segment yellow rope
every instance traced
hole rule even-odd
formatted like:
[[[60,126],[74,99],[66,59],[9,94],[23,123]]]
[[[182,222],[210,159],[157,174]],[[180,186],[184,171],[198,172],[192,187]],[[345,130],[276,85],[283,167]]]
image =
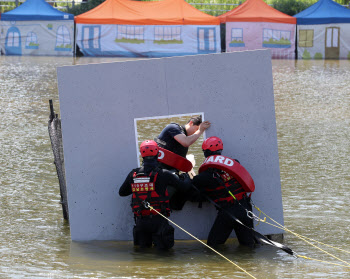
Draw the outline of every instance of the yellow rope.
[[[308,241],[306,239],[317,242],[317,243],[348,253],[350,253],[350,252],[344,250],[339,248],[334,247],[312,239],[310,238],[305,237],[292,231],[288,229],[284,226],[280,224],[272,218],[263,212],[261,209],[254,205],[254,206],[259,212],[259,217],[257,217],[258,220],[265,223],[278,228],[283,229],[291,233],[317,249],[318,249],[332,257],[346,264],[347,264],[347,266],[325,261],[320,260],[296,254],[296,256],[302,258],[321,262],[330,264],[349,268],[350,267],[350,263],[347,262],[339,258],[328,252]],[[263,214],[277,224],[279,226],[277,226],[266,221],[266,218],[262,219],[260,217],[261,213]],[[198,239],[197,240],[199,241],[220,255],[219,253]],[[228,191],[231,196],[236,200],[236,197],[229,191]],[[170,220],[169,221],[171,222],[177,226],[177,225]],[[194,236],[190,235],[193,237],[196,239]]]
[[[301,238],[307,239],[315,242],[328,247],[338,250],[343,252],[348,253],[350,254],[350,252],[337,247],[332,246],[310,238],[300,235],[296,233],[293,233],[297,236]]]
[[[261,214],[261,210],[259,213],[258,219],[259,217],[259,220],[256,226],[257,226],[261,223],[259,222],[263,220],[260,218]],[[265,220],[266,220],[266,219],[265,218]]]
[[[265,223],[285,230],[300,238],[301,239],[312,246],[318,249],[332,257],[350,266],[350,263],[347,262],[335,256],[319,247],[306,240],[306,237],[304,237],[288,229],[280,224],[269,216],[263,212],[256,206],[254,205],[255,208],[278,225],[278,226],[275,225],[265,221]],[[260,220],[263,222],[264,222],[264,220]],[[310,257],[309,259],[311,259]],[[330,263],[329,261],[328,263]]]
[[[178,225],[159,212],[155,210],[155,212],[173,224],[192,237],[219,255],[244,272],[252,278],[256,278],[255,279],[257,278],[255,277],[251,274],[236,264],[220,253],[202,241],[198,239],[198,238],[194,236]],[[152,206],[148,205],[151,211],[155,209]]]
[[[316,261],[330,264],[343,267],[349,268],[349,266],[338,264],[326,261],[324,261],[308,257],[300,255],[297,255],[297,257],[303,258],[305,259],[312,260]]]

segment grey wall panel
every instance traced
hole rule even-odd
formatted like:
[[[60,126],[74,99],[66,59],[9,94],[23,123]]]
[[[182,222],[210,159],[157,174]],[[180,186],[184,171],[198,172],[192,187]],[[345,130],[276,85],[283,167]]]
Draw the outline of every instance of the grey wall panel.
[[[283,224],[283,216],[274,104],[271,56],[268,50],[253,51],[144,60],[76,66],[58,67],[58,79],[63,135],[71,234],[72,240],[131,240],[133,221],[130,205],[130,198],[122,198],[118,196],[118,191],[128,172],[137,165],[136,144],[134,130],[134,118],[201,112],[213,123],[206,135],[223,137],[224,145],[224,155],[239,159],[251,174],[256,184],[253,200],[261,209]],[[203,240],[206,238],[216,213],[213,207],[208,204],[201,209],[197,208],[197,204],[185,204],[184,210],[174,212],[170,218]],[[278,229],[263,224],[258,227],[259,232],[266,234],[281,233]],[[191,238],[176,228],[176,238],[181,239]]]

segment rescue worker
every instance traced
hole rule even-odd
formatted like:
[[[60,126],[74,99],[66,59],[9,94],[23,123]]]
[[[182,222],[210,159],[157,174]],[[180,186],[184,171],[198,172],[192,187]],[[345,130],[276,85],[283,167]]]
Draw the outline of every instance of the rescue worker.
[[[186,181],[180,180],[178,176],[166,170],[160,168],[157,160],[159,148],[155,141],[151,140],[145,140],[140,146],[140,153],[143,158],[143,162],[142,166],[131,171],[120,188],[119,193],[120,196],[128,196],[132,194],[132,200],[131,204],[134,215],[135,223],[133,235],[135,245],[140,245],[142,248],[154,246],[159,249],[168,249],[174,246],[174,228],[168,222],[168,221],[156,212],[159,212],[167,217],[170,216],[169,200],[167,186],[170,185],[180,191],[187,191],[191,185],[190,180]],[[148,205],[152,206],[155,209],[151,211]]]
[[[232,217],[233,216],[240,220],[245,225],[250,228],[254,228],[253,220],[247,216],[246,210],[252,211],[250,199],[240,183],[233,177],[224,171],[218,168],[209,168],[193,178],[193,184],[197,188],[217,204],[216,209],[218,210],[216,218],[208,236],[207,244],[214,247],[225,243],[234,228],[237,237],[240,244],[247,246],[253,247],[259,242],[255,238],[253,232],[249,229],[236,222]],[[206,158],[215,155],[221,155],[223,148],[223,143],[221,139],[217,137],[210,137],[202,143],[202,149]],[[234,198],[230,195],[229,191],[236,197]],[[239,163],[236,159],[235,162]]]

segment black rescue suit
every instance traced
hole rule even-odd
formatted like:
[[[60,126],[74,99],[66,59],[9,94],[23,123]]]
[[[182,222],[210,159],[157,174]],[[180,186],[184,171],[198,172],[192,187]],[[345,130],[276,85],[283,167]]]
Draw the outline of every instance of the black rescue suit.
[[[174,246],[174,228],[169,225],[168,221],[149,208],[145,208],[142,202],[146,201],[156,210],[166,216],[170,215],[168,191],[167,190],[167,184],[175,188],[181,190],[189,188],[190,184],[180,180],[178,176],[166,170],[155,167],[147,170],[147,165],[144,167],[133,169],[128,175],[126,179],[120,188],[119,195],[124,196],[132,195],[132,202],[131,204],[135,219],[135,224],[133,234],[134,240],[134,244],[143,247],[151,247],[152,243],[159,249],[168,249]]]
[[[218,212],[217,216],[211,229],[208,236],[207,245],[214,246],[224,244],[229,237],[234,228],[237,237],[240,244],[252,247],[257,243],[252,231],[236,222],[230,215],[231,214],[238,219],[249,228],[254,228],[253,220],[248,217],[245,209],[251,211],[252,209],[250,199],[237,180],[225,172],[218,169],[210,168],[193,178],[193,184],[222,208],[217,208]],[[235,196],[239,203],[228,193],[228,190]]]

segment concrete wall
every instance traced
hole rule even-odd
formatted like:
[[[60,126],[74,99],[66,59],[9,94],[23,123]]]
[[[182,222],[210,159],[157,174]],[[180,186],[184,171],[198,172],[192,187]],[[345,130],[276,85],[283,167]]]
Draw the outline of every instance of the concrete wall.
[[[134,118],[203,112],[206,119],[211,121],[213,125],[207,132],[206,136],[219,136],[224,140],[224,155],[239,159],[242,165],[251,173],[256,185],[256,190],[252,196],[256,205],[273,218],[283,224],[283,217],[274,104],[271,53],[267,50],[252,51],[156,59],[62,67],[58,69],[58,83],[59,89],[70,219],[71,240],[132,240],[133,221],[130,205],[131,197],[118,197],[118,190],[130,170],[137,166],[137,155],[135,145]],[[200,209],[194,204],[186,204],[184,210],[172,214],[171,219],[199,238],[205,240],[216,215],[215,209],[209,203]],[[282,233],[279,229],[261,223],[256,230],[264,234]],[[176,239],[191,239],[184,232],[176,228]]]

